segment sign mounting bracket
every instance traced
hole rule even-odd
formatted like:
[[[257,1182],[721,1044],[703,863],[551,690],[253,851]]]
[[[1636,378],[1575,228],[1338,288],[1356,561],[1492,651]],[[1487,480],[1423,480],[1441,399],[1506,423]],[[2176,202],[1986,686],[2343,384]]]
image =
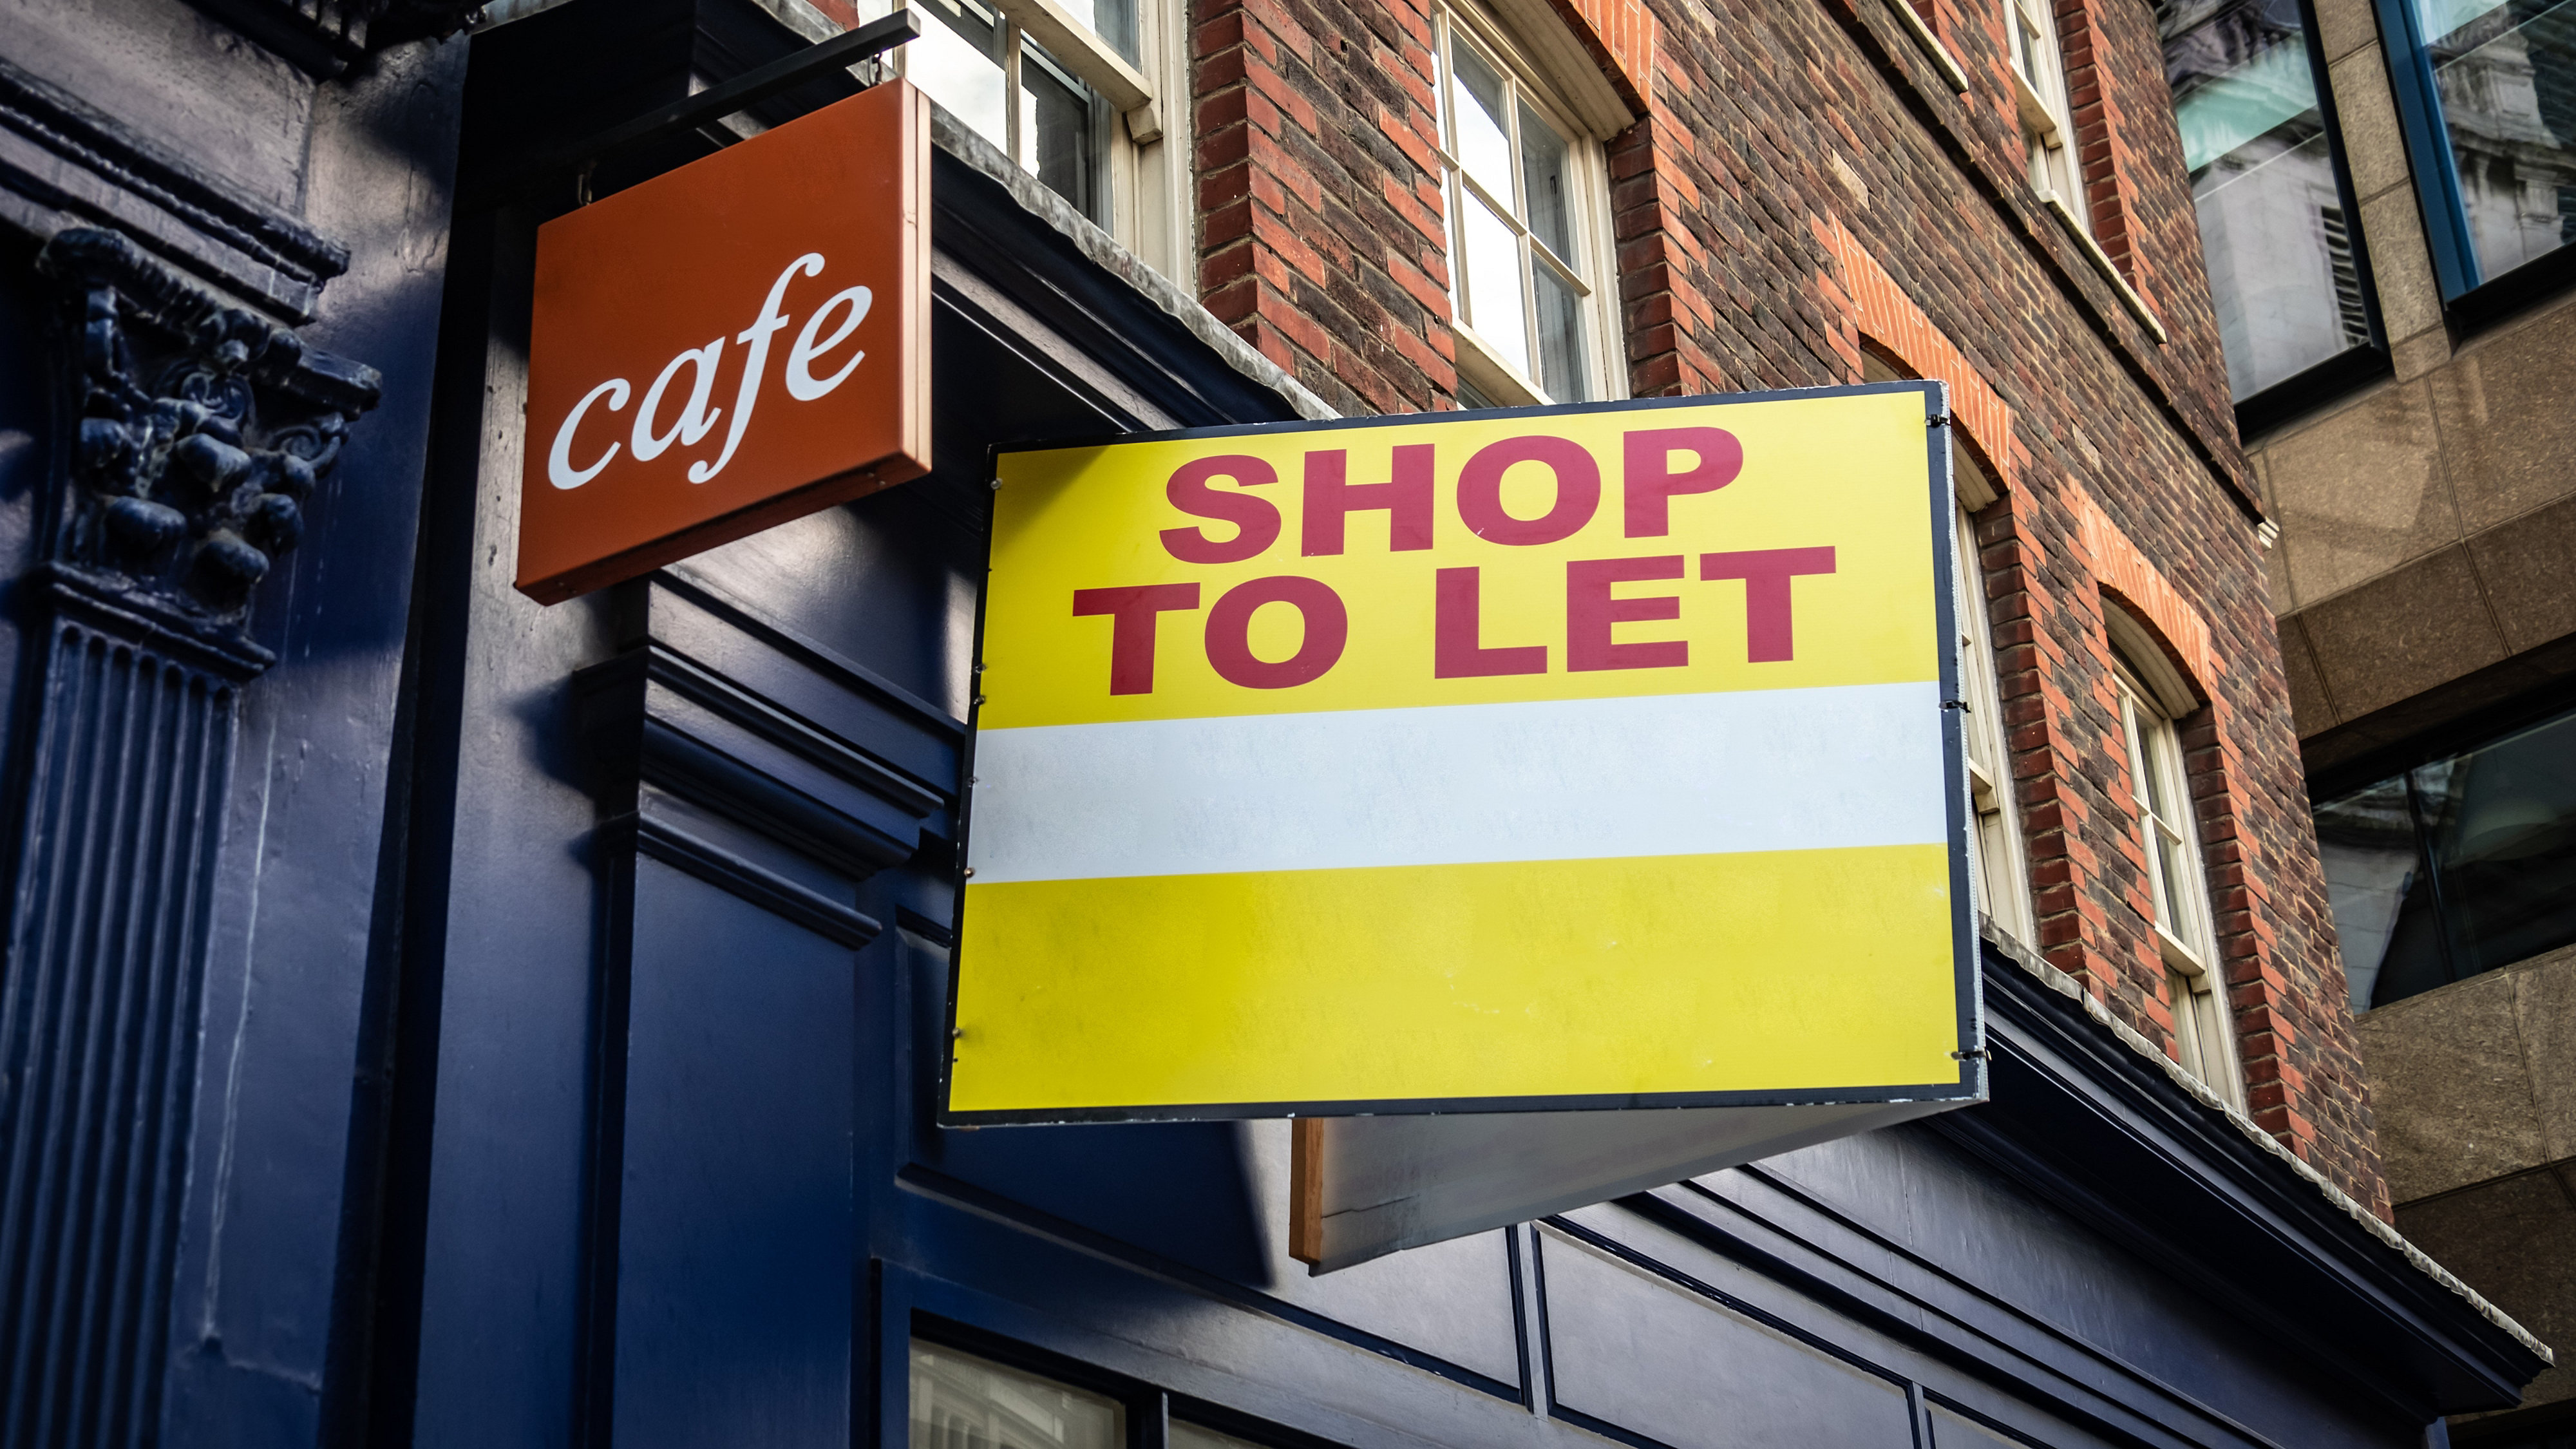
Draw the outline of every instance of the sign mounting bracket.
[[[469,200],[469,206],[486,206],[509,199],[563,171],[580,168],[587,189],[587,176],[600,159],[615,152],[711,124],[830,72],[876,57],[921,35],[920,22],[907,8],[747,72],[728,81],[540,154]]]

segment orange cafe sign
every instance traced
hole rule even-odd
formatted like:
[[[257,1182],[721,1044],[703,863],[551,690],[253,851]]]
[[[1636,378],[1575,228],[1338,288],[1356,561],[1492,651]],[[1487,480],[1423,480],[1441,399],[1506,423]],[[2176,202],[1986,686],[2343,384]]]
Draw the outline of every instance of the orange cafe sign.
[[[895,80],[548,222],[538,232],[517,588],[551,604],[922,474],[930,469],[928,99],[905,83]]]

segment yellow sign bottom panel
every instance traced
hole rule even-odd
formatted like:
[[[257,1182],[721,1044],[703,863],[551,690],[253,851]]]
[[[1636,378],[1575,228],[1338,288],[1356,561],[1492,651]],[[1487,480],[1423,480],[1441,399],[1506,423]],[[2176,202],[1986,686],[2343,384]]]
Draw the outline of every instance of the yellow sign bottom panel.
[[[1963,1009],[1946,848],[1931,844],[1790,851],[969,884],[963,913],[948,1112],[1032,1120],[1113,1109],[1205,1107],[1209,1116],[1250,1115],[1242,1106],[1324,1110],[1331,1104],[1504,1103],[1714,1094],[1829,1094],[1959,1082]]]

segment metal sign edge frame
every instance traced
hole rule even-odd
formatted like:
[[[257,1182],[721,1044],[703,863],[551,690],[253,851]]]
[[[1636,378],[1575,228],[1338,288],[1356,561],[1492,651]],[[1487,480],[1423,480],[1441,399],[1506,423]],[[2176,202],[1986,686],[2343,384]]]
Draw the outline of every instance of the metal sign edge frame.
[[[933,1124],[948,1128],[1180,1121],[1237,1121],[1356,1116],[1824,1105],[1840,1103],[1946,1101],[1968,1106],[1988,1098],[1976,895],[1967,853],[1968,797],[1951,531],[1955,497],[1947,384],[1937,378],[1886,382],[1318,420],[1309,419],[1109,434],[990,447],[985,472],[993,483],[1002,454],[1169,441],[1342,431],[1486,417],[1541,417],[1912,393],[1925,401],[1926,455],[1935,583],[1949,868],[1952,898],[1969,904],[1953,914],[1952,966],[1960,1074],[1955,1082],[1855,1088],[1750,1090],[1708,1092],[1126,1105],[1082,1108],[957,1110],[950,1107],[971,841],[974,770],[983,695],[980,688],[989,586],[978,590],[955,857],[957,866]],[[986,574],[989,581],[992,538],[988,523]]]

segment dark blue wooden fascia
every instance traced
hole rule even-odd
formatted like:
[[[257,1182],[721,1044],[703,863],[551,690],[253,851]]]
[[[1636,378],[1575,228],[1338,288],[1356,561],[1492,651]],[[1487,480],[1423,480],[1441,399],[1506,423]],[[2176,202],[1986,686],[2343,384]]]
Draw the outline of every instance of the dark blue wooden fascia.
[[[2545,1362],[2394,1244],[2356,1221],[2353,1210],[2249,1137],[2246,1126],[2192,1096],[2160,1068],[2027,968],[1991,957],[1985,975],[1994,1093],[1988,1106],[1935,1119],[1930,1126],[1987,1159],[2001,1172],[2143,1254],[2165,1272],[2348,1379],[2353,1390],[2423,1417],[2511,1406]]]

